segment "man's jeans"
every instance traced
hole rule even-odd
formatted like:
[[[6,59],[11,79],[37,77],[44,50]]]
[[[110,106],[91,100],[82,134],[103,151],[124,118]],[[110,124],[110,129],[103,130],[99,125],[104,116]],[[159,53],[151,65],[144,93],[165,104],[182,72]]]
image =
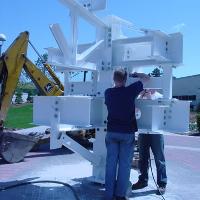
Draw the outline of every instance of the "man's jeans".
[[[134,146],[135,134],[108,132],[105,139],[107,150],[106,166],[105,187],[106,191],[105,192],[105,199],[107,200],[111,200],[115,196],[122,196],[120,197],[126,196],[126,192],[127,192],[130,175],[131,164],[133,156],[134,148]]]
[[[148,183],[148,171],[149,165],[150,151],[150,147],[153,153],[156,165],[157,173],[157,184],[160,186],[165,186],[167,183],[166,167],[165,163],[164,150],[164,138],[162,134],[140,134],[138,139],[139,147],[139,158],[140,156],[139,163],[139,167],[141,175],[139,177],[139,181]]]

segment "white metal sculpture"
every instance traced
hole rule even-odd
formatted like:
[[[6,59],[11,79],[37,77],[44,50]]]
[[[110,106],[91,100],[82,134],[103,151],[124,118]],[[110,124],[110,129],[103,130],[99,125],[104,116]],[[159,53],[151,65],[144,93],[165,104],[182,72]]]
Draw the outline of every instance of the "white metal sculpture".
[[[163,76],[155,78],[153,76],[145,87],[163,90],[163,98],[154,100],[138,100],[136,106],[141,110],[141,115],[138,121],[139,131],[158,131],[187,132],[189,125],[189,102],[172,99],[172,68],[182,63],[182,55],[183,41],[181,33],[166,34],[160,31],[154,30],[142,29],[142,36],[130,38],[123,35],[121,25],[131,27],[132,23],[115,16],[108,16],[105,21],[98,18],[93,12],[97,10],[104,9],[106,4],[106,0],[84,0],[80,1],[70,0],[59,0],[63,5],[69,9],[71,21],[71,38],[67,41],[58,23],[51,25],[50,28],[58,45],[58,48],[47,48],[48,52],[48,62],[64,72],[65,78],[65,96],[61,97],[34,97],[34,123],[51,126],[51,149],[59,148],[63,145],[78,153],[92,163],[93,167],[93,181],[103,183],[105,174],[104,175],[106,152],[104,139],[106,132],[107,111],[104,104],[104,92],[108,87],[112,87],[112,77],[114,69],[119,66],[126,68],[128,72],[137,71],[139,67],[160,66],[163,68]],[[96,135],[92,153],[66,135],[66,131],[72,130],[89,129],[96,129]],[[77,22],[80,17],[83,18],[96,28],[96,41],[90,44],[78,45],[78,29]],[[69,71],[91,71],[92,79],[90,82],[69,82]],[[129,79],[128,83],[134,80]]]

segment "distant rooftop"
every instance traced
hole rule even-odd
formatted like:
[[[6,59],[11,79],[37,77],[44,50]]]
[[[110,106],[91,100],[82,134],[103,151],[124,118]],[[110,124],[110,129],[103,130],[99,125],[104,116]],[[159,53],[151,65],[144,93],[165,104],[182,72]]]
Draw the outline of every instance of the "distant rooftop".
[[[196,77],[200,77],[200,74],[194,74],[196,75],[192,75],[183,77],[176,78],[174,75],[173,79],[180,79],[187,78]]]

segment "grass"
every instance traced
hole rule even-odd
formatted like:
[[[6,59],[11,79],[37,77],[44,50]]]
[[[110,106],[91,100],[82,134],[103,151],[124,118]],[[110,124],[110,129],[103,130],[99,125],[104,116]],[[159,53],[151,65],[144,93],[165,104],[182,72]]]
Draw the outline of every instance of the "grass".
[[[16,106],[17,105],[12,105],[9,110],[7,116],[6,120],[4,124],[5,127],[8,128],[27,128],[34,127],[34,125],[32,123],[33,119],[32,114],[33,116],[33,105],[31,104],[23,104]]]

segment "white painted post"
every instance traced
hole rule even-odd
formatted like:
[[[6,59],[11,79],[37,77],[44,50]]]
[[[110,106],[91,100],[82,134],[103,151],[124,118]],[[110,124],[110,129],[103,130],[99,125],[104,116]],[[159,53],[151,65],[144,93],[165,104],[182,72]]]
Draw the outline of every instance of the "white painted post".
[[[50,145],[50,149],[56,149],[61,147],[62,145],[61,141],[60,140],[60,136],[61,136],[59,131],[60,117],[60,102],[61,104],[59,97],[55,97],[53,103],[52,107],[51,126],[51,132]]]
[[[106,156],[106,150],[105,141],[106,131],[105,127],[101,127],[96,129],[96,133],[95,140],[93,144],[93,149],[94,155],[98,156],[100,159],[100,163],[97,165],[94,164],[93,166],[93,170],[92,174],[93,176],[93,180],[91,180],[95,182],[102,183],[102,185],[105,181],[105,174]]]
[[[172,66],[164,66],[163,69],[163,98],[166,99],[172,99]]]
[[[77,24],[78,19],[77,14],[75,10],[71,10],[70,12],[71,24],[71,39],[70,43],[71,49],[71,64],[74,65],[76,64],[77,50],[78,33],[78,29]]]
[[[67,95],[69,95],[70,91],[69,77],[69,72],[70,71],[66,70],[64,72],[64,93],[65,97]]]

